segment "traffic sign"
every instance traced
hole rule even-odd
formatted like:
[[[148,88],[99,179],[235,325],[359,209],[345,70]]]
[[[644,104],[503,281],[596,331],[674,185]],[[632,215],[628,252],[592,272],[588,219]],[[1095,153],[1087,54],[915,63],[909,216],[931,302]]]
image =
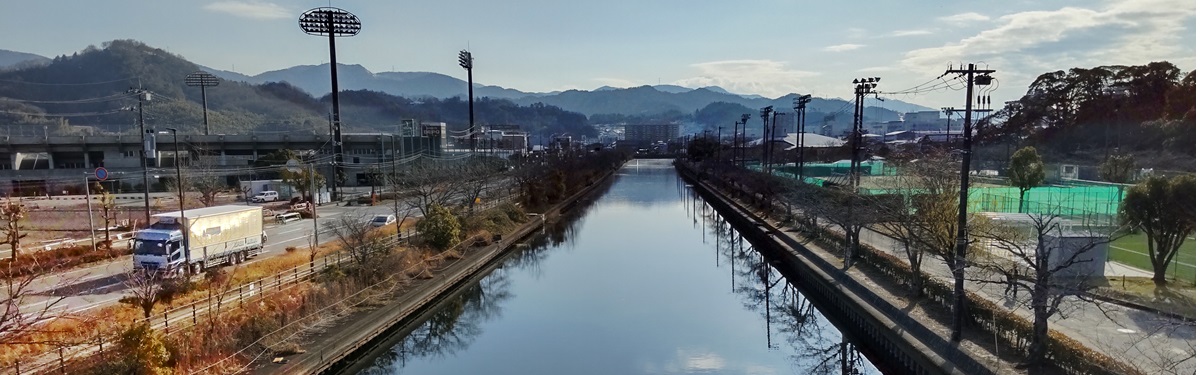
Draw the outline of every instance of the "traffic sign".
[[[102,181],[103,181],[107,179],[109,175],[108,171],[104,168],[102,167],[98,167],[100,168],[96,168],[94,173],[97,180]]]
[[[301,173],[300,162],[294,159],[289,159],[286,163],[285,169],[293,173]]]

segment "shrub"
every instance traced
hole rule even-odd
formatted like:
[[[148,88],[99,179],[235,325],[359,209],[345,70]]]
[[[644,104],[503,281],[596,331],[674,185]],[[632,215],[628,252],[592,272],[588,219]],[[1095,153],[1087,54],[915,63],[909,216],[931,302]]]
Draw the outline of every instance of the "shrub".
[[[149,324],[143,323],[133,326],[121,333],[117,343],[115,358],[96,367],[92,373],[99,374],[173,374],[171,352],[167,347],[159,333],[150,328]]]
[[[430,245],[439,250],[446,250],[451,246],[459,239],[461,232],[461,225],[457,217],[452,213],[450,209],[435,204],[430,206],[427,214],[425,218],[416,224],[416,228]]]

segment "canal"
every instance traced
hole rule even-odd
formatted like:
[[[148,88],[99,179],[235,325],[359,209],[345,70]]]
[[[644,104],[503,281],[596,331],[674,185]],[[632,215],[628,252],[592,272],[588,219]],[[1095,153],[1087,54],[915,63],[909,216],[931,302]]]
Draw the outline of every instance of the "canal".
[[[578,208],[555,227],[529,240],[486,274],[460,288],[416,320],[396,329],[391,338],[346,372],[366,374],[665,374],[688,373],[729,374],[881,374],[847,337],[806,300],[800,289],[785,279],[686,185],[667,161],[635,160],[626,165],[602,195]]]

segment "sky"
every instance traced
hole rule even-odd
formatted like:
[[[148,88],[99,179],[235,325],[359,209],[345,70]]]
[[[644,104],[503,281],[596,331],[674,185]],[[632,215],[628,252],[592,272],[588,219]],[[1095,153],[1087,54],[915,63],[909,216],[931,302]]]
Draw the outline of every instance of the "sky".
[[[308,8],[334,6],[358,15],[364,26],[357,36],[338,39],[338,63],[361,65],[372,71],[427,71],[467,78],[457,63],[458,51],[469,48],[475,57],[475,82],[533,92],[665,84],[698,87],[716,85],[735,93],[778,97],[792,92],[830,98],[852,98],[854,78],[879,76],[882,96],[936,108],[966,104],[964,87],[950,76],[939,78],[949,66],[972,63],[994,70],[993,104],[1018,99],[1040,73],[1073,68],[1169,61],[1188,72],[1196,68],[1196,4],[1193,0],[985,1],[783,1],[608,0],[600,1],[527,0],[491,1],[445,0],[387,1],[127,0],[88,1],[43,0],[3,2],[0,48],[49,56],[65,55],[115,39],[135,39],[209,67],[252,75],[293,66],[328,63],[327,41],[301,32],[296,19]],[[915,93],[914,87],[942,89]]]

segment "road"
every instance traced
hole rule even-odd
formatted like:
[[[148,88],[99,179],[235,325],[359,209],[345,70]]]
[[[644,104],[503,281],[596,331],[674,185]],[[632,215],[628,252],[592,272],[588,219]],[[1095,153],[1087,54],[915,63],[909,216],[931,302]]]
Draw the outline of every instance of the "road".
[[[21,302],[21,312],[26,313],[38,311],[49,303],[54,303],[53,311],[57,314],[62,312],[77,313],[114,303],[124,296],[125,286],[123,282],[127,273],[131,270],[131,256],[124,256],[113,260],[101,262],[77,269],[51,275],[37,279],[29,287],[33,293]],[[272,223],[263,225],[268,238],[263,254],[248,261],[247,264],[283,254],[288,246],[306,247],[313,230],[313,220],[300,220],[281,225]],[[318,208],[318,225],[323,231],[326,223],[331,223],[345,215],[362,215],[366,221],[371,215],[393,213],[391,203],[374,206],[337,206],[329,205]],[[322,244],[334,239],[329,235],[323,235],[318,238]],[[55,303],[59,298],[63,299]]]

